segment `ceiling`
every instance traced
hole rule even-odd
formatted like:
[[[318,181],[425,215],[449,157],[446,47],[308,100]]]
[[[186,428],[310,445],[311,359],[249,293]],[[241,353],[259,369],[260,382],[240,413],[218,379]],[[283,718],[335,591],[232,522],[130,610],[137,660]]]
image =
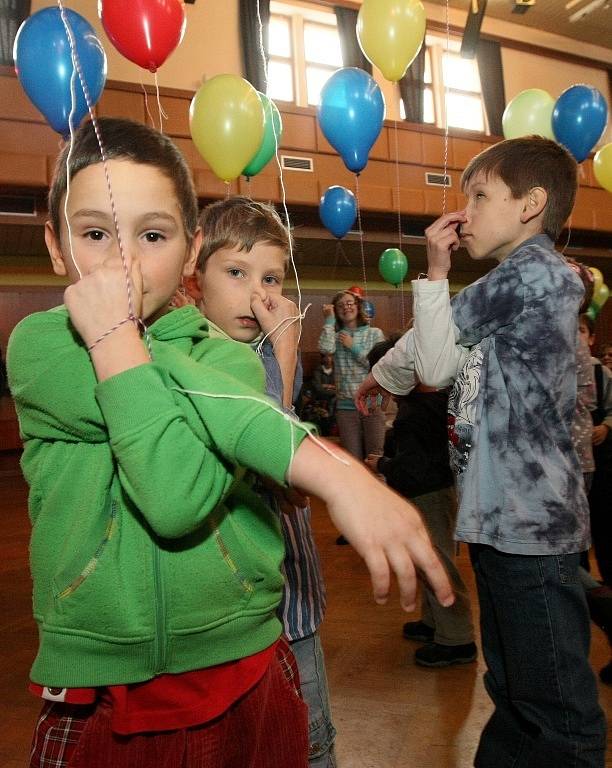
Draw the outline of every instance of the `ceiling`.
[[[522,14],[512,13],[517,4],[514,0],[488,0],[485,18],[491,18],[535,28],[584,42],[612,49],[612,12],[610,0],[538,0]],[[471,6],[471,0],[449,0],[449,7],[467,12]],[[569,18],[591,5],[592,11],[579,20],[570,23]],[[429,3],[442,6],[446,6],[446,0],[428,0]]]

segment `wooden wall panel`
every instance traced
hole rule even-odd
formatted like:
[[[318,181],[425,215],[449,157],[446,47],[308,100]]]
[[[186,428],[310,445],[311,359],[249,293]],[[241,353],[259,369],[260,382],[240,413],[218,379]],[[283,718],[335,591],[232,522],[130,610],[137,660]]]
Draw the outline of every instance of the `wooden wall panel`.
[[[48,184],[46,156],[42,155],[23,154],[0,152],[0,184],[45,188]]]
[[[96,111],[97,115],[106,117],[111,116],[134,120],[140,122],[145,122],[146,114],[144,100],[144,94],[121,90],[115,90],[110,88],[106,88],[96,106]]]
[[[443,169],[444,163],[444,151],[445,143],[444,136],[426,133],[421,134],[423,163],[431,169]],[[453,144],[449,137],[448,146],[448,167],[455,167],[453,151]]]
[[[167,96],[160,97],[161,105],[167,117],[163,119],[163,129],[165,133],[173,137],[177,136],[186,138],[190,138],[189,121],[189,113],[190,99]],[[148,101],[150,114],[145,115],[147,124],[152,124],[154,128],[159,128],[159,116],[157,100],[149,94]],[[151,123],[151,116],[153,120]]]
[[[302,150],[306,152],[315,152],[317,149],[317,135],[316,118],[309,114],[303,115],[288,113],[282,113],[282,119],[283,123],[282,142],[283,149],[295,149]]]

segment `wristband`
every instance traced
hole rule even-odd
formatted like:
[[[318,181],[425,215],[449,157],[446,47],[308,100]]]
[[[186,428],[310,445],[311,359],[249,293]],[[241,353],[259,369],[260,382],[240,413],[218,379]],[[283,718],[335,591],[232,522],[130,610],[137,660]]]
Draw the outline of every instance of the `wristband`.
[[[140,319],[132,315],[129,315],[111,328],[103,334],[95,341],[91,345],[87,346],[87,351],[90,352],[102,341],[123,325],[128,322],[132,322],[138,327],[140,327],[142,322]]]

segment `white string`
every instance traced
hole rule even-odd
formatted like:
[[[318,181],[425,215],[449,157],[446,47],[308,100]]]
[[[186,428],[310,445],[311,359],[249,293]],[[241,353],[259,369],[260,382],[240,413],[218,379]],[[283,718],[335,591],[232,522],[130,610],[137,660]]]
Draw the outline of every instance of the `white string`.
[[[261,355],[264,342],[270,336],[280,327],[285,323],[287,323],[287,325],[276,338],[272,346],[274,347],[284,332],[285,333],[292,324],[305,318],[308,309],[313,305],[310,303],[304,308],[303,312],[295,316],[283,318],[282,320],[267,333],[266,333],[260,341],[256,349],[256,352]]]
[[[301,289],[298,272],[293,253],[293,239],[291,233],[291,225],[289,213],[286,201],[286,191],[284,183],[283,170],[279,155],[279,150],[278,137],[273,117],[273,113],[271,108],[272,131],[273,131],[275,146],[275,157],[279,172],[279,178],[281,189],[281,199],[287,228],[289,236],[289,259],[295,276],[298,299],[298,310],[301,319],[303,317],[302,308],[302,298]],[[268,80],[268,67],[263,40],[263,25],[261,16],[259,0],[257,0],[258,42],[262,60],[266,87]],[[298,338],[298,346],[300,342],[302,333],[302,324],[300,323]]]
[[[111,182],[107,159],[98,124],[93,108],[87,83],[84,78],[73,32],[66,15],[62,0],[57,0],[61,18],[69,41],[73,70],[77,72],[89,113],[99,148],[109,196],[114,226],[125,276],[128,304],[128,314],[142,329],[149,356],[152,360],[152,348],[150,336],[148,329],[143,320],[135,315],[133,304],[132,289],[130,276],[122,240],[120,234],[118,220]],[[75,107],[75,94],[71,91],[71,115]],[[71,143],[69,153],[73,150],[74,137],[71,129]]]
[[[74,127],[73,122],[76,109],[76,78],[77,76],[76,67],[73,65],[70,81],[71,107],[68,120],[70,135],[70,142],[68,154],[66,160],[66,193],[64,201],[64,217],[67,228],[69,245],[70,256],[78,274],[81,280],[83,275],[74,253],[72,229],[68,215],[68,204],[70,192],[70,164],[73,152],[74,144]],[[60,3],[60,13],[64,22],[64,19]],[[67,35],[72,32],[66,27]],[[56,235],[59,241],[60,235],[59,231]]]
[[[446,214],[447,200],[447,179],[448,157],[449,132],[448,113],[448,103],[449,87],[447,82],[445,89],[445,97],[444,108],[445,122],[444,145],[444,176],[443,195],[442,214]],[[446,0],[445,16],[446,30],[446,54],[448,55],[450,48],[450,31],[449,8],[449,0]],[[444,62],[443,64],[443,72],[444,70]]]
[[[173,390],[186,394],[203,396],[215,399],[246,400],[250,400],[264,405],[281,415],[284,419],[290,423],[291,443],[291,458],[293,459],[295,451],[294,444],[293,429],[295,428],[303,430],[309,438],[329,455],[333,458],[346,466],[351,466],[350,462],[327,447],[313,432],[313,428],[297,419],[291,414],[284,411],[272,403],[257,396],[245,395],[239,395],[219,393],[212,393],[181,388],[182,387],[172,387]]]
[[[158,74],[156,69],[154,75],[157,101],[159,118],[159,129],[160,133],[163,133],[163,119],[167,120],[168,116],[162,107],[159,89]]]

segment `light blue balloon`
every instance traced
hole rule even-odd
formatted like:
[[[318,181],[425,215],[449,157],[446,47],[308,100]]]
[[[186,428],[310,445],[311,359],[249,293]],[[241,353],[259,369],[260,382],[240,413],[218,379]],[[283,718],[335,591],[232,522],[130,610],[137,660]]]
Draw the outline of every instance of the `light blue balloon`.
[[[337,238],[342,238],[352,227],[355,221],[357,214],[357,208],[354,194],[349,190],[344,187],[335,185],[328,188],[325,192],[320,201],[319,211],[321,220],[325,227]]]
[[[321,129],[329,143],[337,150],[346,166],[351,172],[358,173],[367,165],[369,152],[381,132],[385,109],[384,99],[381,91],[374,79],[363,70],[356,68],[343,68],[336,71],[324,85],[318,110],[318,118]]]
[[[62,21],[59,7],[47,7],[35,13],[23,22],[15,39],[13,51],[17,74],[22,86],[30,99],[45,117],[53,129],[64,136],[70,133],[69,120],[72,102],[70,83],[73,70],[69,37]],[[72,31],[83,77],[87,87],[92,106],[97,102],[103,90],[106,79],[107,65],[105,52],[92,27],[82,15],[65,8],[66,19]],[[88,109],[81,84],[77,73],[75,80],[75,110],[73,114],[73,125],[78,126]]]
[[[362,309],[363,313],[367,319],[372,320],[375,316],[375,308],[373,303],[365,299],[362,303]]]
[[[606,126],[608,110],[606,100],[599,90],[591,86],[579,84],[566,89],[559,97],[553,109],[552,122],[553,131],[558,142],[566,147],[578,162],[582,162],[586,158],[601,136]]]

